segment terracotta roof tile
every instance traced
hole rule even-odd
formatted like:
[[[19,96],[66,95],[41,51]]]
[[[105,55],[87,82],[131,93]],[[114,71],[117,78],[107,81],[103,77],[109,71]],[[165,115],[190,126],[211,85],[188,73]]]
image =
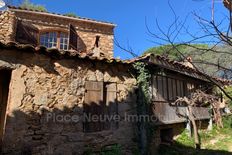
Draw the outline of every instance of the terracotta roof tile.
[[[130,65],[136,62],[145,62],[152,65],[157,65],[164,68],[195,78],[203,80],[208,81],[205,77],[205,76],[201,75],[204,74],[200,72],[179,62],[170,60],[170,59],[157,55],[149,54],[139,57],[127,60],[113,59],[115,58],[108,59],[104,57],[95,57],[88,55],[85,53],[78,53],[77,51],[71,50],[63,51],[65,50],[59,50],[55,48],[47,48],[43,46],[39,46],[35,47],[31,45],[27,44],[20,44],[15,42],[11,42],[5,43],[0,42],[0,49],[14,49],[25,52],[32,52],[48,56],[53,58],[62,59],[88,59],[94,61],[102,61],[108,63],[119,63],[127,65]],[[213,77],[213,79],[222,84],[227,85],[232,85],[232,81],[215,77]]]
[[[21,7],[13,6],[8,5],[7,7],[11,10],[20,10],[33,12],[38,13],[45,13],[49,15],[57,15],[61,17],[71,18],[75,20],[75,19],[80,20],[91,22],[93,22],[101,24],[105,24],[113,26],[113,27],[116,26],[115,24],[108,22],[96,20],[88,18],[82,17],[77,16],[79,17],[72,17],[65,15],[57,13],[50,12],[38,10],[35,10]]]
[[[178,72],[185,75],[193,77],[199,79],[207,81],[210,81],[202,74],[205,74],[195,69],[185,65],[179,62],[171,60],[165,57],[159,55],[149,54],[151,58],[150,61],[154,64],[160,66],[164,68]],[[212,79],[217,81],[218,82],[223,85],[232,85],[232,80],[229,80],[216,77],[212,77]]]
[[[5,43],[0,42],[0,49],[16,49],[25,52],[32,52],[49,56],[51,57],[60,59],[65,58],[90,59],[90,60],[103,61],[109,63],[116,63],[129,64],[132,62],[115,59],[109,59],[102,57],[99,58],[97,57],[90,56],[85,53],[79,53],[73,50],[66,50],[68,51],[61,50],[54,48],[47,48],[43,46],[39,46],[35,47],[31,45],[27,44],[19,44],[15,42],[11,42]]]

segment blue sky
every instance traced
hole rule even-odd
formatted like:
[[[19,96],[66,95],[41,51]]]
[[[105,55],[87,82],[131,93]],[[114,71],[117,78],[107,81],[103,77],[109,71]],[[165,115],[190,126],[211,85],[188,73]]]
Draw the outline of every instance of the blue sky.
[[[165,29],[173,22],[174,17],[172,12],[168,5],[168,0],[32,0],[32,2],[36,4],[40,4],[45,5],[49,12],[65,13],[72,12],[77,14],[78,16],[91,18],[99,20],[107,21],[115,23],[117,26],[115,29],[115,37],[122,46],[126,47],[131,47],[136,54],[142,54],[145,50],[149,48],[157,45],[150,41],[155,39],[148,36],[145,21],[147,19],[148,26],[153,32],[158,34],[158,30],[154,27],[156,18],[159,22],[161,27]],[[198,13],[198,14],[207,18],[210,18],[211,12],[212,0],[170,0],[171,4],[175,11],[177,15],[182,17],[183,19],[190,13],[194,11]],[[220,0],[216,0],[215,8],[218,19],[226,13]],[[114,50],[115,56],[124,59],[132,57],[127,53],[115,46]],[[194,20],[192,15],[190,15],[187,21],[187,25],[194,31],[198,29],[197,25]]]

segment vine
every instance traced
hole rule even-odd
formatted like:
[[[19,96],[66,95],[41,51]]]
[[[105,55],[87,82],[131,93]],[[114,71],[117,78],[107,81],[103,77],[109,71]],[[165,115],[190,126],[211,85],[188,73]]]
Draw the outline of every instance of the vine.
[[[139,116],[144,115],[149,115],[150,113],[151,94],[149,90],[150,84],[151,75],[149,71],[146,67],[147,65],[143,62],[136,62],[134,65],[134,67],[136,71],[136,75],[138,91],[137,110],[138,117]],[[154,133],[152,129],[152,123],[148,121],[140,120],[137,125],[138,125],[138,130],[139,148],[140,152],[142,155],[144,154],[148,154],[150,146],[151,141]]]
[[[149,70],[146,68],[146,64],[142,62],[136,62],[134,65],[135,70],[136,68],[137,74],[137,84],[140,88],[141,87],[143,93],[145,97],[144,100],[145,102],[143,103],[148,104],[150,103],[150,98],[149,85],[151,77]]]

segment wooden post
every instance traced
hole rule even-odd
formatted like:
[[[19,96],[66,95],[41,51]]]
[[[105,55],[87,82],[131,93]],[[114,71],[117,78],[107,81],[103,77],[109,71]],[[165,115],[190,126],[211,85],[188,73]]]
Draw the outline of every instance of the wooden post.
[[[210,108],[211,114],[210,112],[210,117],[209,124],[207,128],[207,130],[211,131],[213,127],[213,118],[212,113],[213,109],[211,108],[213,108],[211,104]]]
[[[186,106],[186,112],[188,120],[187,121],[186,128],[188,132],[188,136],[191,137],[192,137],[192,130],[191,121],[189,119],[189,111]]]

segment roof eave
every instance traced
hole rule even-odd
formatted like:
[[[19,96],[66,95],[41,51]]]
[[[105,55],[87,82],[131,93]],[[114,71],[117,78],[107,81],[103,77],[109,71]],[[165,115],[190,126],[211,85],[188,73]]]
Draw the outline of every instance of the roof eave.
[[[104,22],[92,20],[90,19],[86,19],[80,18],[70,17],[62,15],[55,14],[46,12],[33,11],[29,10],[18,9],[10,8],[8,6],[8,10],[10,11],[17,12],[29,13],[42,15],[55,17],[57,18],[61,18],[65,19],[74,20],[82,22],[92,23],[100,25],[108,26],[113,27],[113,28],[117,26],[116,24]]]

